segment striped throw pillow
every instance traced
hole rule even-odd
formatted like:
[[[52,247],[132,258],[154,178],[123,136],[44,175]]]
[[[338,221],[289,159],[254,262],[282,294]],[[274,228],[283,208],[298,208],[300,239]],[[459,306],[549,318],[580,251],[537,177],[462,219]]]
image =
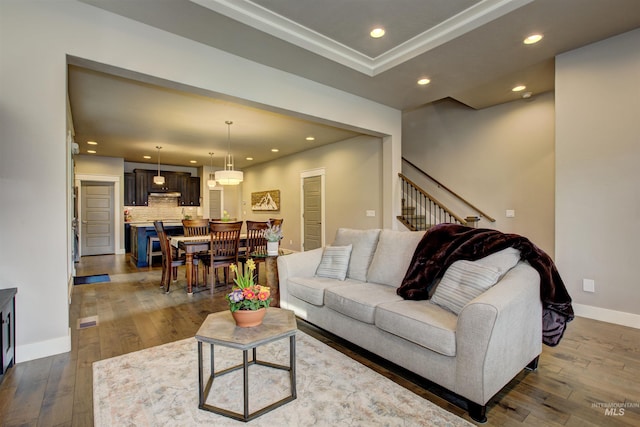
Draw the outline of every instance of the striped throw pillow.
[[[350,256],[352,249],[352,244],[345,246],[325,246],[322,257],[316,271],[316,276],[341,280],[341,281],[345,280],[349,264]]]
[[[484,265],[470,261],[462,260],[453,263],[446,271],[436,289],[431,301],[436,304],[449,310],[458,315],[467,303],[487,290],[497,283],[501,275],[502,271],[497,267]]]

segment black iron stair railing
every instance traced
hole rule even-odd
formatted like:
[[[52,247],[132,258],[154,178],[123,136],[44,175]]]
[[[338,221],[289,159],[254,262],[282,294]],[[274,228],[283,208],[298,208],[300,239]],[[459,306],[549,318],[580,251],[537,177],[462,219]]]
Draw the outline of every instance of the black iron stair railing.
[[[401,180],[402,206],[402,212],[397,218],[408,228],[412,230],[425,230],[434,225],[442,223],[456,223],[468,226],[469,220],[475,220],[476,217],[462,218],[451,211],[435,198],[417,185],[403,174],[399,173]]]

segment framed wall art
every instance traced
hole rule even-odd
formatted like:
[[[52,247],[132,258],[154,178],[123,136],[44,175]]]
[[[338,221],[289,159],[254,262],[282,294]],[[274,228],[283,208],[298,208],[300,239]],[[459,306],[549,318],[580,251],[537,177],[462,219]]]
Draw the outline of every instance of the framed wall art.
[[[251,193],[251,206],[253,211],[278,211],[280,208],[280,190],[270,190],[266,191],[256,192]]]

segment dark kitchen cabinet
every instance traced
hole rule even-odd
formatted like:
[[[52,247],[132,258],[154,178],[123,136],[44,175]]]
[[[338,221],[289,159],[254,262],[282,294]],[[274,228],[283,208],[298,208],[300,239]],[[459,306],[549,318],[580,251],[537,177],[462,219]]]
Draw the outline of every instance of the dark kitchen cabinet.
[[[189,182],[190,175],[185,174],[179,177],[178,186],[178,191],[180,194],[179,204],[182,206],[189,206],[188,196],[189,190],[189,186],[190,180]]]
[[[179,202],[181,206],[200,206],[200,177],[193,177],[189,174],[185,174],[180,177],[178,191],[181,195]]]
[[[161,185],[153,184],[153,178],[158,174],[157,170],[135,169],[132,174],[125,173],[125,205],[130,206],[148,206],[148,194],[156,192],[160,193],[173,192],[177,192],[181,195],[178,203],[182,206],[200,206],[200,177],[192,177],[190,173],[184,172],[161,171],[161,175],[165,178],[165,183]],[[134,188],[131,194],[129,185]],[[133,177],[128,177],[128,175],[133,175]],[[130,179],[132,184],[128,184]]]
[[[135,176],[135,206],[148,206],[149,179],[149,175],[146,171],[134,170]]]
[[[136,181],[134,173],[124,173],[124,206],[136,206]]]
[[[0,383],[2,380],[7,370],[15,364],[15,296],[18,288],[0,289],[0,317],[1,321],[0,340],[2,347],[0,351]]]
[[[183,175],[189,176],[191,175],[187,173],[166,171],[161,171],[159,174],[165,178],[165,183],[160,185],[153,182],[154,177],[158,175],[158,171],[147,171],[149,185],[148,192],[180,192],[180,180]]]
[[[200,201],[201,181],[200,177],[190,177],[189,193],[190,205],[193,206],[200,206]]]

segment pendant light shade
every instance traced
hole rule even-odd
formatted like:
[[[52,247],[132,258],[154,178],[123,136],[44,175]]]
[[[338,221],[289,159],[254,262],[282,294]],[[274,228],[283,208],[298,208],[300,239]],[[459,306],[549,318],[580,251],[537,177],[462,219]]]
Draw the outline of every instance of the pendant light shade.
[[[228,150],[226,155],[225,160],[224,170],[216,171],[215,174],[215,179],[219,184],[224,185],[237,185],[243,181],[243,172],[234,170],[234,164],[233,157],[230,151],[230,127],[233,122],[231,121],[226,121],[228,128]]]
[[[165,183],[165,179],[160,173],[160,150],[163,148],[160,146],[156,146],[156,147],[158,151],[158,173],[157,175],[153,177],[153,183],[157,185],[162,185]]]
[[[214,153],[213,152],[209,152],[209,154],[211,158],[211,165],[210,169],[209,178],[207,182],[208,189],[212,189],[216,187],[216,183],[215,176],[213,172],[213,157]]]

